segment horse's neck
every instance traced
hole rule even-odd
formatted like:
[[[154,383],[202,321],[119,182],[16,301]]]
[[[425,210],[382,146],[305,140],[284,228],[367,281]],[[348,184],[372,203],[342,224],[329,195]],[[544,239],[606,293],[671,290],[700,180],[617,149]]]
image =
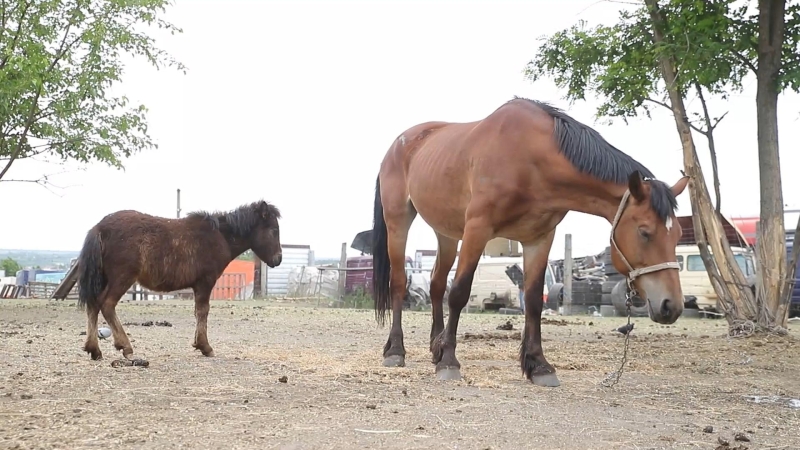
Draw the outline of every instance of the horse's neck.
[[[223,234],[228,245],[231,253],[232,259],[234,259],[249,249],[250,249],[249,240],[238,236],[234,236],[229,234]]]
[[[618,185],[611,183],[595,183],[589,184],[576,181],[572,186],[574,199],[570,203],[567,209],[605,218],[611,223],[615,217],[624,193],[627,189],[627,185]]]

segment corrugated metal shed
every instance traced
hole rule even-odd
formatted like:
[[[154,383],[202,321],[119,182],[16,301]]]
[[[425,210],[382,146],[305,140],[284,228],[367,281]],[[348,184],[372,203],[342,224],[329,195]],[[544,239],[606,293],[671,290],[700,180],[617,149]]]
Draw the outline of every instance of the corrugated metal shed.
[[[288,292],[288,281],[291,270],[296,267],[313,265],[311,254],[311,250],[309,245],[294,245],[284,244],[282,247],[282,261],[279,267],[273,268],[267,268],[267,296],[285,296]]]
[[[722,223],[725,234],[731,246],[742,247],[749,247],[749,243],[748,240],[737,227],[726,218],[723,217]],[[696,245],[697,243],[693,226],[692,216],[682,216],[677,218],[681,226],[683,233],[677,245]]]

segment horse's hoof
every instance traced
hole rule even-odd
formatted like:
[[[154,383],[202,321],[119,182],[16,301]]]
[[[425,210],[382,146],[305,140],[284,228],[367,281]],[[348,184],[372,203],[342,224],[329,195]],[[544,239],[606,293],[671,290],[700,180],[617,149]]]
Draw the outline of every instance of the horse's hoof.
[[[548,373],[540,375],[535,375],[531,376],[531,382],[535,385],[543,387],[556,387],[560,386],[560,382],[556,373]]]
[[[461,373],[459,367],[444,367],[444,368],[436,370],[436,376],[437,380],[442,381],[457,381],[462,379]]]
[[[100,352],[95,353],[90,353],[90,355],[91,359],[95,361],[99,361],[103,359],[102,353]]]
[[[211,350],[207,352],[203,352],[203,355],[207,357],[215,357],[215,354],[213,350]]]
[[[405,367],[405,360],[404,356],[398,355],[390,355],[392,356],[385,357],[383,361],[383,367]]]

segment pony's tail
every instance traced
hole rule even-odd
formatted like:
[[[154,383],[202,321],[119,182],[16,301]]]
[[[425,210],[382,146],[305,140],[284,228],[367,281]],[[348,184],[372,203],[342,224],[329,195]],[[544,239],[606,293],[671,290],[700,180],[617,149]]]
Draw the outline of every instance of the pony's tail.
[[[87,305],[95,307],[99,306],[99,297],[107,283],[103,268],[102,252],[102,241],[100,233],[96,228],[92,228],[88,233],[86,237],[78,260],[79,268],[79,294],[78,307],[83,308]]]
[[[387,228],[383,213],[383,207],[381,197],[380,176],[376,181],[374,208],[374,218],[372,234],[372,250],[373,258],[372,262],[373,266],[372,277],[373,294],[376,320],[381,326],[385,324],[385,320],[390,300],[390,284],[391,268],[388,251]]]

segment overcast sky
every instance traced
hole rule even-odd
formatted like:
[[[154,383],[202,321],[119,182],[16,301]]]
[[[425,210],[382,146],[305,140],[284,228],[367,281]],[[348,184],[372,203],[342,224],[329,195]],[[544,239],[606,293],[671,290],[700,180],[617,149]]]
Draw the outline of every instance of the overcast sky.
[[[563,29],[583,18],[593,24],[614,22],[621,4],[594,0],[524,1],[362,1],[216,1],[182,0],[169,9],[168,19],[184,29],[182,36],[158,36],[157,43],[188,66],[188,74],[154,70],[139,60],[128,65],[124,83],[115,90],[148,107],[151,134],[161,147],[128,159],[124,173],[97,164],[55,178],[56,194],[38,186],[19,183],[0,183],[1,217],[0,248],[56,250],[79,250],[87,230],[106,214],[125,208],[174,218],[175,192],[182,189],[182,211],[228,209],[262,198],[272,202],[282,210],[281,235],[284,244],[310,244],[317,257],[338,256],[341,242],[351,242],[356,233],[371,227],[375,179],[380,161],[396,136],[412,125],[430,120],[469,121],[481,119],[515,95],[553,102],[581,121],[596,127],[608,140],[650,168],[657,177],[671,184],[678,179],[683,164],[674,121],[666,110],[649,119],[606,125],[594,121],[595,101],[568,105],[550,82],[532,84],[524,79],[521,71],[535,53],[539,37]],[[757,215],[759,201],[756,139],[755,82],[742,95],[711,103],[713,114],[729,113],[717,131],[724,211],[728,215]],[[800,207],[800,179],[793,170],[800,161],[799,96],[787,95],[780,100],[780,133],[785,203]],[[575,256],[599,252],[607,245],[610,226],[604,219],[571,212],[558,228],[551,258],[563,257],[563,234],[572,233]],[[420,217],[411,229],[406,253],[436,248],[435,236]],[[8,178],[34,178],[63,168],[36,162],[19,162],[9,171]],[[696,139],[708,180],[712,179],[704,140]],[[679,198],[681,216],[691,214],[687,192]]]

